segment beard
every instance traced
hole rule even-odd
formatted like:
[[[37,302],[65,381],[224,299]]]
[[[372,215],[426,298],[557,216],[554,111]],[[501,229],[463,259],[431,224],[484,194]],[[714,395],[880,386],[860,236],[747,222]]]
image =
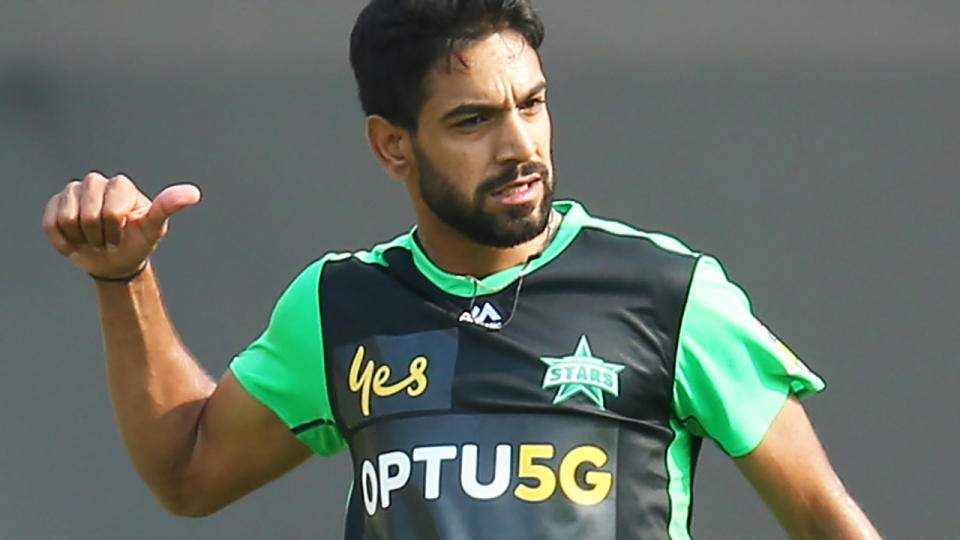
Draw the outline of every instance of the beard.
[[[531,240],[543,232],[548,224],[553,198],[553,181],[549,168],[541,162],[527,162],[504,168],[500,173],[481,182],[472,198],[456,191],[454,181],[439,171],[417,145],[413,145],[419,169],[419,190],[424,203],[447,225],[472,241],[482,245],[497,248],[509,248]],[[538,173],[543,189],[543,196],[539,202],[510,207],[506,212],[499,214],[485,211],[484,206],[488,195],[521,177]]]

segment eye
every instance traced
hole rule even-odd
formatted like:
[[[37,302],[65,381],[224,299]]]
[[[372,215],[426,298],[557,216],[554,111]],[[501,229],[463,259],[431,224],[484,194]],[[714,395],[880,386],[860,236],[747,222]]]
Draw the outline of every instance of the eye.
[[[546,101],[544,97],[535,97],[520,105],[520,109],[524,111],[535,111],[544,105],[545,105]]]
[[[490,118],[489,116],[484,114],[476,114],[467,117],[463,119],[456,122],[455,126],[459,128],[468,128],[475,127],[480,125]]]

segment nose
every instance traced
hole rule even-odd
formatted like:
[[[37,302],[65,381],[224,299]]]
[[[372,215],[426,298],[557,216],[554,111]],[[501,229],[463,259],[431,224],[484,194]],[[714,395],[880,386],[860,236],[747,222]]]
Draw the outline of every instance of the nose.
[[[505,163],[512,162],[523,163],[529,161],[536,153],[537,148],[533,133],[534,126],[523,118],[519,111],[515,110],[505,115],[501,126],[497,157],[498,162]]]

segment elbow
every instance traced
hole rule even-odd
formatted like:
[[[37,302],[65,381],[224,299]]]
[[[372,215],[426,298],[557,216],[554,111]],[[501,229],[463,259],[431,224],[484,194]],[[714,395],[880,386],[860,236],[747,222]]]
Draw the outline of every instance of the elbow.
[[[797,538],[823,539],[828,538],[838,538],[879,539],[880,537],[873,525],[854,500],[845,490],[841,489],[828,494],[813,504],[798,530]]]
[[[213,514],[220,508],[211,508],[200,505],[176,504],[161,502],[161,506],[168,512],[173,515],[186,518],[202,518]]]
[[[198,491],[185,491],[160,493],[154,490],[154,494],[159,505],[170,514],[180,517],[191,518],[200,518],[209,516],[215,513],[225,506],[224,504],[218,504],[208,498],[199,495]]]

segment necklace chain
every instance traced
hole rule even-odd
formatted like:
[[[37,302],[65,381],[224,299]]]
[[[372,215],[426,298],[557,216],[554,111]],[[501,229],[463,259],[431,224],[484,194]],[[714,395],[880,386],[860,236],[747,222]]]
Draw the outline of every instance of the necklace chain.
[[[531,262],[544,252],[552,241],[558,229],[563,216],[556,209],[551,209],[551,211],[546,228],[547,233],[543,244],[538,252],[528,257],[526,261],[521,268],[518,277],[515,292],[509,314],[507,318],[503,323],[498,330],[506,327],[512,320],[517,307],[524,277]],[[475,306],[480,286],[492,291],[495,288],[484,285],[480,280],[473,276],[470,276],[474,286],[473,292],[467,312],[471,312]]]

